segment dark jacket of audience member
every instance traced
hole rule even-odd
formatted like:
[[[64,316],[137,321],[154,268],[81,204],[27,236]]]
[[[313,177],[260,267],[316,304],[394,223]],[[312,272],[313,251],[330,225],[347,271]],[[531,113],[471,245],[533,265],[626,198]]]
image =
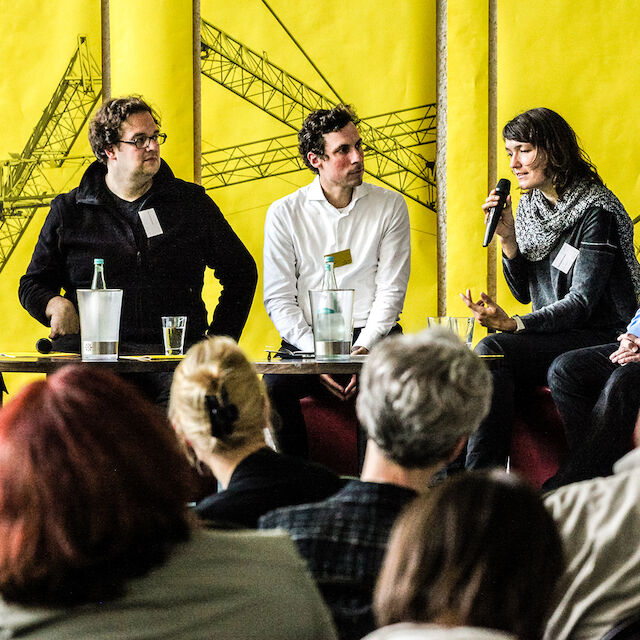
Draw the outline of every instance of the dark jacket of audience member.
[[[443,330],[429,330],[419,334],[386,338],[374,347],[363,368],[357,405],[358,418],[369,435],[361,479],[353,481],[332,497],[322,502],[277,509],[259,520],[260,528],[281,528],[287,530],[308,564],[333,615],[340,637],[346,640],[358,639],[375,628],[372,611],[372,594],[391,528],[402,507],[420,492],[427,490],[432,475],[460,452],[467,438],[487,413],[491,392],[491,380],[485,364],[453,335]]]
[[[255,528],[259,516],[275,508],[322,499],[334,493],[344,484],[337,475],[320,465],[277,453],[267,446],[270,430],[268,399],[263,385],[254,368],[234,341],[222,336],[202,341],[191,348],[176,370],[171,390],[169,414],[178,435],[192,455],[193,462],[210,468],[224,490],[205,498],[195,506],[201,518],[234,522]]]

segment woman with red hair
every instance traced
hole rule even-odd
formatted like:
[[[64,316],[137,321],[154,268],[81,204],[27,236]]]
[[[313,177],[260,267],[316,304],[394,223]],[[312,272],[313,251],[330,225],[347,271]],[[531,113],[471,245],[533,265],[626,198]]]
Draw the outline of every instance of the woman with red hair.
[[[73,365],[25,388],[0,411],[0,633],[2,637],[48,638],[176,638],[229,637],[334,638],[329,616],[290,541],[282,535],[264,537],[257,533],[216,531],[195,528],[187,508],[191,476],[186,460],[164,415],[124,381],[108,371]]]

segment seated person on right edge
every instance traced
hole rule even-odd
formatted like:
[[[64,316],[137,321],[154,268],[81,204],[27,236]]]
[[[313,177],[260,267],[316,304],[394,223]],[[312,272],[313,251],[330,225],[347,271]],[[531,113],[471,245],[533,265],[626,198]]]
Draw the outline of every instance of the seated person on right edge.
[[[518,392],[546,384],[549,368],[556,357],[571,350],[613,341],[625,327],[637,307],[637,297],[640,292],[640,269],[633,245],[633,227],[630,217],[617,197],[607,188],[579,144],[572,128],[560,115],[546,108],[536,108],[520,114],[505,125],[503,135],[512,170],[522,191],[515,220],[509,195],[496,230],[501,245],[504,276],[513,295],[521,303],[532,303],[532,311],[522,316],[510,316],[485,293],[474,301],[469,290],[462,297],[481,325],[500,331],[483,338],[474,349],[481,355],[504,355],[498,366],[491,368],[494,385],[491,409],[486,420],[469,440],[466,461],[466,468],[483,468],[506,465]],[[493,190],[483,205],[485,216],[498,200]]]
[[[266,438],[270,428],[268,399],[263,385],[254,368],[234,341],[225,337],[211,337],[191,347],[175,372],[170,394],[169,417],[184,447],[195,454],[194,464],[209,467],[223,489],[203,499],[196,505],[195,510],[202,519],[238,523],[255,529],[259,516],[278,507],[325,499],[345,484],[337,475],[318,464],[278,453],[268,446]]]
[[[640,309],[620,336],[617,342],[570,351],[555,359],[550,369],[548,379],[552,395],[563,421],[566,438],[569,445],[569,454],[555,475],[544,483],[543,489],[548,490],[574,482],[611,474],[615,462],[630,450],[640,403]]]
[[[636,408],[635,448],[615,463],[613,475],[570,484],[544,495],[545,504],[556,522],[563,540],[566,558],[566,570],[560,581],[554,609],[549,620],[544,638],[548,640],[600,640],[614,625],[640,612],[640,548],[638,542],[640,527],[640,447],[640,422]]]
[[[266,310],[282,339],[282,347],[290,350],[315,351],[308,290],[321,288],[325,255],[334,255],[338,288],[355,289],[353,354],[366,354],[377,341],[400,328],[397,322],[403,307],[410,271],[410,230],[407,206],[400,193],[363,182],[364,162],[363,143],[357,128],[358,118],[348,106],[340,105],[330,110],[317,110],[307,117],[299,134],[299,150],[306,165],[316,176],[312,183],[273,203],[267,212],[264,236],[264,302]],[[276,426],[277,445],[285,453],[307,457],[307,437],[299,399],[311,395],[330,393],[341,400],[347,400],[356,394],[356,376],[312,376],[267,374],[264,378],[272,405],[282,424]]]
[[[392,526],[403,507],[417,495],[428,491],[433,475],[461,452],[467,439],[487,413],[490,401],[491,379],[486,365],[452,334],[441,329],[428,329],[417,335],[395,335],[381,341],[374,347],[363,367],[357,406],[358,418],[369,434],[361,480],[353,480],[333,496],[321,502],[277,509],[259,519],[260,529],[280,528],[287,531],[305,559],[333,615],[341,640],[357,640],[375,628],[372,610],[373,591]]]

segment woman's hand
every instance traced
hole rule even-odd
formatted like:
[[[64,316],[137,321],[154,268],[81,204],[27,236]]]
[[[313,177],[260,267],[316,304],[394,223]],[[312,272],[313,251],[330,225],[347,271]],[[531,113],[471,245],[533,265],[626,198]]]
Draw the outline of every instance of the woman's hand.
[[[472,312],[475,318],[481,325],[491,329],[506,331],[514,331],[517,327],[516,321],[512,318],[486,294],[484,292],[480,294],[480,299],[474,303],[472,297],[470,289],[466,289],[466,294],[459,294],[466,305]]]
[[[513,258],[517,253],[517,246],[515,236],[515,228],[510,195],[507,195],[505,206],[501,213],[500,219],[496,228],[496,235],[499,237],[503,253],[509,258]],[[490,210],[496,206],[499,201],[499,197],[496,192],[496,189],[493,189],[483,204],[482,207],[485,217],[485,225],[487,224]]]

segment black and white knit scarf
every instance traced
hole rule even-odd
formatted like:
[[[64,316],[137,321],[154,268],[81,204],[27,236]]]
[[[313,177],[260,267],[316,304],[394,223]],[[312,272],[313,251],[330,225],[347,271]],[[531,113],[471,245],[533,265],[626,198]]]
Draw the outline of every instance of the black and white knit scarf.
[[[545,197],[540,190],[534,189],[521,195],[515,219],[516,240],[520,251],[524,257],[531,261],[537,261],[546,258],[564,231],[572,227],[590,208],[599,207],[614,214],[619,234],[620,246],[632,279],[636,296],[640,296],[640,265],[636,257],[633,242],[633,226],[630,218],[621,202],[607,187],[584,180],[578,182],[565,192],[554,207]]]

